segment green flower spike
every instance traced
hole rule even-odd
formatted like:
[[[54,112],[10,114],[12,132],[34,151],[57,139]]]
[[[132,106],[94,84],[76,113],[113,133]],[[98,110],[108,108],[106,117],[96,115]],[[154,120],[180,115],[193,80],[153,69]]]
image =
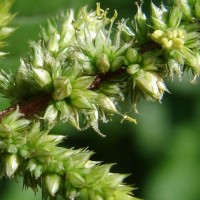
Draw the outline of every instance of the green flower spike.
[[[47,130],[43,130],[39,122],[31,122],[22,118],[22,116],[16,109],[16,111],[5,117],[0,124],[0,137],[1,143],[0,147],[1,161],[5,165],[1,165],[1,176],[16,177],[23,174],[24,175],[24,187],[31,187],[35,192],[38,187],[42,187],[43,199],[55,199],[59,196],[63,197],[63,199],[103,199],[112,199],[116,200],[121,199],[137,200],[132,195],[133,188],[125,185],[122,181],[126,178],[126,175],[116,174],[110,172],[111,164],[100,165],[99,162],[89,160],[89,159],[93,153],[89,151],[81,149],[77,150],[64,148],[58,146],[64,138],[63,136],[49,134]],[[15,152],[10,153],[10,148],[12,145]]]
[[[119,31],[114,35],[115,40],[113,42],[111,38],[112,27],[114,22],[117,17],[117,13],[115,10],[114,16],[110,19],[107,18],[107,11],[101,10],[101,20],[98,15],[93,17],[98,21],[96,23],[90,22],[85,18],[83,30],[84,30],[84,38],[82,35],[82,31],[77,31],[77,44],[81,51],[79,56],[83,58],[80,61],[82,65],[85,70],[92,74],[97,73],[101,73],[105,74],[109,71],[115,71],[119,69],[122,65],[124,56],[126,51],[131,45],[131,43],[127,43],[123,44],[121,40],[121,31]],[[105,25],[109,23],[110,24],[108,32],[105,28]],[[95,25],[95,29],[89,29],[92,23]],[[101,5],[97,4],[97,13],[99,13],[98,10],[100,10],[100,6]],[[86,65],[90,61],[91,66]]]
[[[42,30],[41,38],[39,42],[30,42],[31,51],[29,58],[21,60],[21,65],[16,76],[16,91],[18,99],[25,98],[29,98],[30,92],[34,95],[41,95],[45,92],[52,97],[49,105],[41,119],[44,119],[47,124],[52,127],[58,119],[64,122],[69,122],[79,130],[81,129],[79,123],[79,115],[83,114],[83,122],[82,129],[88,127],[92,127],[96,132],[100,133],[98,126],[99,121],[108,122],[109,117],[116,113],[122,115],[124,119],[131,120],[128,116],[121,114],[116,107],[117,102],[124,99],[123,90],[125,90],[125,83],[120,87],[113,87],[113,82],[108,82],[95,90],[89,89],[97,79],[99,74],[104,75],[117,71],[124,65],[126,52],[128,48],[133,44],[129,43],[122,43],[121,38],[121,33],[117,32],[115,36],[115,41],[112,43],[111,34],[113,24],[117,16],[116,12],[111,19],[107,19],[107,10],[103,11],[98,3],[96,12],[87,12],[86,8],[82,9],[76,19],[72,11],[68,11],[66,15],[60,16],[60,20],[52,22],[49,21],[47,31]],[[110,26],[108,31],[104,28],[108,23]],[[120,80],[115,80],[115,83],[119,85]],[[70,30],[66,31],[66,25],[68,25]],[[73,24],[69,25],[70,19]]]

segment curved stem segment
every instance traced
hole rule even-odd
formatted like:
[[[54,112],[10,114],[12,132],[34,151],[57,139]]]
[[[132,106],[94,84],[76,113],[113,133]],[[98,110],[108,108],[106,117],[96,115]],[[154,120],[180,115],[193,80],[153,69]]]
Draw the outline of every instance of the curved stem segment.
[[[41,95],[28,100],[28,101],[19,102],[18,104],[13,105],[6,109],[0,112],[0,120],[7,115],[12,112],[16,110],[18,106],[20,112],[27,118],[30,118],[34,116],[35,114],[40,113],[47,107],[51,99],[51,95],[49,94],[43,94],[45,95]]]

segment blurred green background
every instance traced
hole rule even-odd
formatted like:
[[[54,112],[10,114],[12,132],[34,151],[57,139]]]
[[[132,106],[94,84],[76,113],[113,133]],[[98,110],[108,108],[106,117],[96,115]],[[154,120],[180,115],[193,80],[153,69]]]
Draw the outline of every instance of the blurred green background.
[[[94,160],[101,160],[107,163],[118,163],[113,168],[113,172],[128,173],[132,175],[126,179],[126,182],[136,187],[135,195],[140,198],[147,200],[200,200],[200,97],[199,88],[200,84],[191,84],[189,75],[184,77],[181,82],[175,79],[174,81],[168,80],[167,85],[172,94],[165,94],[162,103],[141,101],[138,106],[141,115],[134,115],[137,119],[139,125],[134,125],[127,122],[120,124],[120,118],[114,117],[113,122],[107,124],[101,124],[100,128],[108,137],[102,138],[91,129],[84,132],[78,132],[73,128],[67,124],[63,125],[59,124],[54,128],[53,132],[67,135],[68,138],[65,144],[68,147],[87,147],[97,153],[93,157]],[[11,25],[17,27],[17,31],[8,39],[10,45],[6,47],[6,51],[11,53],[6,58],[0,61],[0,67],[6,70],[11,69],[14,73],[19,65],[19,58],[27,55],[28,47],[28,41],[33,40],[37,40],[40,26],[46,26],[46,19],[57,15],[61,10],[69,8],[78,9],[86,4],[91,8],[95,8],[96,1],[88,0],[16,0],[11,11],[19,13]],[[4,179],[0,181],[0,200],[41,200],[41,190],[36,195],[30,190],[22,191],[23,181],[19,177],[16,181]],[[122,17],[131,19],[135,12],[135,1],[129,0],[101,0],[102,8],[110,7],[110,12],[117,8],[119,15],[119,19]],[[0,102],[1,110],[9,106],[9,102],[1,97]],[[148,11],[150,0],[144,0],[145,11]],[[129,104],[123,108],[129,110]]]

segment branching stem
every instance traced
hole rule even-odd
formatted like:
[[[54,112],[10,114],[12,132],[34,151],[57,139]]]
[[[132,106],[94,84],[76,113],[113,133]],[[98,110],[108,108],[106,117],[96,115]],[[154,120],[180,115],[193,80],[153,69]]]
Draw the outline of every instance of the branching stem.
[[[29,118],[35,116],[35,114],[40,113],[44,110],[45,110],[48,104],[51,99],[51,95],[49,94],[45,94],[34,98],[27,101],[20,102],[14,105],[13,105],[6,109],[0,112],[0,120],[7,115],[12,112],[16,110],[18,106],[20,112],[26,117]]]

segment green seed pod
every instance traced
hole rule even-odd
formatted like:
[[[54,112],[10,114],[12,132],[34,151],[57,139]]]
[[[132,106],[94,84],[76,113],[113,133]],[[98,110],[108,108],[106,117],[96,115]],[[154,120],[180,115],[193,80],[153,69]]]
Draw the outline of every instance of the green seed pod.
[[[132,64],[127,67],[127,72],[132,75],[136,73],[140,68],[140,65],[138,64]]]
[[[19,166],[20,162],[19,157],[15,154],[9,154],[5,156],[4,160],[5,168],[5,172],[8,177],[11,178],[17,170]]]
[[[131,48],[129,49],[128,49],[126,53],[126,57],[130,64],[136,63],[138,59],[138,54],[137,50],[136,50],[132,48]]]
[[[72,86],[70,81],[67,77],[63,76],[59,76],[61,77],[56,78],[53,83],[54,85],[54,89],[55,89],[52,95],[53,99],[57,100],[61,100],[69,96],[70,96],[70,95],[72,91]]]
[[[61,183],[61,177],[59,175],[55,174],[50,174],[46,176],[45,179],[45,185],[49,193],[53,196],[55,196],[55,195],[58,191],[60,187]]]
[[[104,53],[102,53],[98,55],[96,59],[96,63],[98,70],[104,74],[109,71],[110,67],[110,64],[108,56]]]

